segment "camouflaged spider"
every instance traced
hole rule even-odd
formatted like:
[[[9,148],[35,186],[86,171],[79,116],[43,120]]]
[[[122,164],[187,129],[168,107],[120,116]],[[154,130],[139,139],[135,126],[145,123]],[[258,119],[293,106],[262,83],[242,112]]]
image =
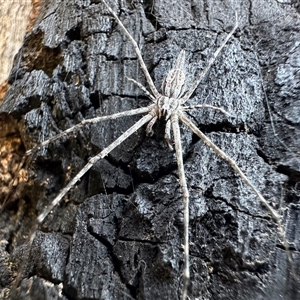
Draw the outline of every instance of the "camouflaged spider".
[[[42,223],[51,210],[59,203],[66,194],[96,162],[108,155],[112,150],[118,146],[126,139],[145,124],[148,123],[146,130],[147,135],[151,135],[153,126],[158,119],[164,118],[166,122],[165,134],[165,138],[170,149],[173,149],[172,143],[171,130],[172,129],[178,169],[178,174],[183,196],[184,208],[184,241],[183,245],[184,257],[182,299],[186,299],[190,275],[189,260],[189,194],[187,186],[182,155],[182,149],[179,124],[180,120],[190,129],[221,158],[226,161],[248,186],[268,210],[278,225],[280,235],[285,239],[284,232],[280,224],[280,219],[278,215],[267,202],[262,195],[249,180],[233,160],[229,157],[206,136],[197,127],[185,113],[185,111],[202,108],[206,108],[218,110],[230,116],[224,109],[206,104],[202,104],[191,106],[185,106],[185,104],[190,98],[201,81],[207,73],[221,51],[238,27],[238,19],[236,13],[236,21],[234,27],[224,40],[220,46],[209,60],[206,66],[186,92],[185,83],[185,49],[180,52],[176,61],[162,83],[161,93],[157,90],[147,69],[138,46],[136,42],[115,13],[106,2],[102,0],[103,3],[129,39],[133,46],[139,62],[151,92],[151,93],[141,84],[133,79],[128,79],[135,84],[149,97],[152,102],[148,107],[139,108],[110,115],[85,120],[74,126],[49,139],[28,151],[25,155],[31,155],[35,150],[52,142],[87,124],[97,123],[102,121],[115,119],[127,116],[146,114],[112,143],[95,156],[91,158],[81,171],[77,174],[38,217],[38,222]]]

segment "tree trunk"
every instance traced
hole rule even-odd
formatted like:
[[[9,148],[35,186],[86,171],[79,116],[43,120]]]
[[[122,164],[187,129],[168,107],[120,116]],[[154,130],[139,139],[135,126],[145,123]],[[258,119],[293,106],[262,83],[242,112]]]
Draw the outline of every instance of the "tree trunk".
[[[223,50],[206,77],[197,89],[189,103],[194,104],[206,103],[222,107],[235,117],[231,118],[214,110],[202,109],[188,113],[198,127],[235,161],[281,216],[293,262],[290,264],[275,221],[230,166],[219,158],[182,124],[182,132],[185,169],[190,195],[190,238],[191,280],[188,292],[190,299],[300,299],[299,282],[292,269],[300,276],[299,187],[300,172],[299,145],[300,104],[299,100],[300,38],[300,7],[290,1],[240,1],[165,1],[155,0],[138,4],[108,1],[138,43],[147,67],[158,89],[181,49],[187,52],[187,86],[191,84],[234,24],[234,10],[239,14],[239,29]],[[164,143],[164,123],[159,121],[154,127],[155,134],[148,138],[143,127],[93,167],[39,226],[31,246],[29,240],[37,225],[36,218],[86,163],[140,118],[125,117],[120,119],[87,126],[36,151],[27,161],[28,182],[4,208],[0,216],[1,240],[0,281],[2,298],[11,299],[179,299],[182,285],[183,243],[183,206],[174,153]],[[49,1],[45,3],[32,30],[26,35],[22,49],[16,58],[10,81],[11,86],[0,109],[1,137],[17,137],[23,143],[18,145],[18,158],[26,150],[85,119],[146,106],[150,101],[140,89],[126,78],[132,78],[147,86],[132,45],[100,1]]]

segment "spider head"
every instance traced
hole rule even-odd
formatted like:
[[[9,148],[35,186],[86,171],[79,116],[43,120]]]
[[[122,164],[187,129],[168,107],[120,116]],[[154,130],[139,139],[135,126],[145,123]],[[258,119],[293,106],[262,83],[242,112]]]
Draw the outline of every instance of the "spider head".
[[[175,112],[179,105],[180,104],[179,99],[175,98],[170,98],[166,96],[161,95],[158,99],[157,101],[158,111],[158,116],[160,119],[163,115],[167,121],[173,113]]]

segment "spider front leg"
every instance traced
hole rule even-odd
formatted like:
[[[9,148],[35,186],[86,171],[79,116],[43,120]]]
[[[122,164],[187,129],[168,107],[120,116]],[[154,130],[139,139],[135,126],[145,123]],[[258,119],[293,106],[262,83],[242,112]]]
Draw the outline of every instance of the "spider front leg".
[[[135,40],[124,26],[123,24],[116,14],[106,2],[107,1],[103,0],[102,1],[106,7],[115,19],[124,32],[125,34],[128,38],[133,46],[135,51],[142,70],[146,78],[148,84],[152,93],[153,93],[154,97],[157,98],[159,97],[159,93],[156,88],[150,75],[145,64],[143,59],[139,48]]]
[[[212,57],[209,60],[206,66],[202,72],[200,73],[195,81],[181,100],[181,104],[184,104],[192,95],[202,80],[206,75],[215,61],[221,51],[227,43],[234,33],[238,27],[238,16],[236,11],[235,13],[235,17],[236,21],[234,26],[230,33],[228,34],[220,46],[214,53]]]

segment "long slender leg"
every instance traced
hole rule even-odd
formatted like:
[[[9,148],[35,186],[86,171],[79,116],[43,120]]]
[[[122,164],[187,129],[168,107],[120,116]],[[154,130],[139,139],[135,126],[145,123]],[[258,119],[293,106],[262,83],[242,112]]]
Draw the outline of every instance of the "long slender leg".
[[[203,133],[197,127],[187,116],[182,113],[179,114],[179,119],[191,129],[194,133],[200,137],[202,141],[212,149],[215,153],[229,164],[234,170],[252,190],[257,196],[263,204],[269,211],[273,218],[277,221],[280,219],[278,215],[268,203],[262,195],[253,185],[242,171],[230,157],[228,156],[218,147]]]
[[[215,52],[211,58],[209,60],[207,65],[204,69],[198,76],[196,80],[189,89],[188,91],[182,99],[182,104],[186,102],[191,96],[202,80],[203,78],[207,73],[213,64],[220,52],[234,33],[238,26],[238,18],[237,13],[236,11],[235,16],[236,20],[234,28],[232,30],[227,36],[224,40],[221,45]]]
[[[34,151],[40,148],[48,145],[49,143],[59,139],[65,135],[66,135],[82,127],[87,124],[97,123],[101,121],[109,120],[113,120],[122,117],[127,116],[131,116],[140,114],[147,113],[153,109],[154,105],[149,105],[151,106],[121,112],[106,116],[102,116],[93,118],[91,119],[86,119],[75,125],[62,132],[51,138],[39,144],[26,152],[26,156],[27,156],[31,155]]]
[[[201,104],[199,105],[187,106],[183,106],[181,107],[184,111],[196,109],[201,108],[208,108],[218,110],[230,117],[234,117],[232,115],[222,108],[213,106],[211,105],[205,104]]]
[[[140,64],[142,70],[145,76],[149,86],[152,92],[156,99],[159,95],[159,94],[153,82],[151,77],[143,60],[141,53],[137,44],[133,37],[131,35],[124,26],[118,17],[115,13],[106,2],[105,0],[101,0],[115,19],[124,32],[125,34],[129,39],[133,46]]]
[[[45,218],[50,212],[61,200],[71,188],[75,185],[77,181],[81,179],[84,174],[98,161],[103,158],[107,155],[115,148],[119,145],[132,134],[135,132],[146,123],[150,121],[154,117],[150,114],[143,117],[131,127],[127,130],[118,138],[112,143],[98,154],[90,159],[80,172],[71,180],[65,188],[63,188],[53,201],[50,204],[38,217],[38,223],[42,223]]]
[[[139,87],[146,95],[148,97],[154,102],[156,102],[156,100],[149,92],[142,84],[131,78],[127,77],[126,78],[130,81],[131,81]]]
[[[171,120],[174,137],[175,146],[177,163],[178,167],[178,173],[181,187],[183,195],[184,209],[184,256],[183,279],[182,300],[185,300],[187,296],[187,290],[189,282],[190,277],[189,264],[189,194],[186,181],[183,162],[181,141],[179,124],[177,115],[175,114],[171,116]]]
[[[278,231],[283,241],[286,251],[288,260],[293,270],[292,258],[289,249],[283,228],[281,224],[279,215],[277,213],[268,203],[261,193],[257,189],[250,181],[247,177],[232,159],[228,156],[217,146],[203,133],[199,130],[195,124],[183,113],[178,113],[179,119],[193,131],[196,135],[200,137],[203,142],[212,149],[215,153],[229,164],[233,169],[242,179],[254,193],[265,207],[266,207],[270,214],[276,222],[278,229]],[[293,271],[294,276],[297,274]]]
[[[173,149],[171,137],[171,121],[170,119],[166,122],[165,133],[164,138],[170,150],[172,151]]]

